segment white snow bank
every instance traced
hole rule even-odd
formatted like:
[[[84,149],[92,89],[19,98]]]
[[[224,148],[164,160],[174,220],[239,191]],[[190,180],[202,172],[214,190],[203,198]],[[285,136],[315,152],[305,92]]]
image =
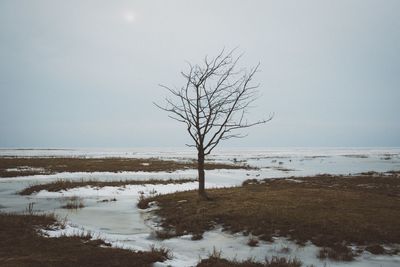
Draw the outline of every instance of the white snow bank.
[[[89,186],[69,189],[56,192],[50,192],[46,190],[42,190],[35,195],[35,197],[40,198],[52,198],[77,197],[87,198],[94,197],[104,197],[127,196],[133,197],[137,196],[142,195],[146,196],[160,194],[166,194],[175,192],[180,191],[192,190],[198,188],[198,182],[188,182],[190,183],[177,184],[155,185],[148,184],[140,185],[129,185],[117,187],[108,186],[99,188]],[[207,188],[215,188],[219,186],[218,184],[205,183]]]
[[[234,259],[241,261],[251,258],[257,261],[263,261],[266,257],[270,258],[274,256],[290,258],[296,258],[302,261],[304,266],[314,265],[315,266],[338,267],[350,266],[355,267],[376,267],[380,266],[391,267],[398,267],[400,263],[400,256],[393,256],[375,255],[365,252],[353,262],[336,262],[328,260],[320,260],[316,258],[319,248],[309,243],[304,246],[299,246],[285,238],[274,238],[274,242],[270,242],[260,241],[258,247],[251,247],[247,245],[249,237],[241,234],[236,234],[232,235],[224,232],[219,228],[205,233],[202,240],[193,241],[189,235],[163,240],[158,240],[154,239],[152,234],[120,235],[99,233],[88,231],[68,224],[65,229],[51,230],[41,230],[46,236],[53,237],[91,234],[94,239],[100,238],[114,247],[135,250],[149,251],[151,246],[167,248],[172,252],[173,258],[164,262],[158,262],[154,266],[164,267],[168,266],[181,267],[194,266],[202,259],[209,257],[214,251],[221,252],[223,258]]]
[[[8,168],[4,170],[7,172],[26,172],[30,171],[35,172],[43,172],[47,171],[43,168],[39,167],[22,166],[21,166],[19,166],[15,168]]]

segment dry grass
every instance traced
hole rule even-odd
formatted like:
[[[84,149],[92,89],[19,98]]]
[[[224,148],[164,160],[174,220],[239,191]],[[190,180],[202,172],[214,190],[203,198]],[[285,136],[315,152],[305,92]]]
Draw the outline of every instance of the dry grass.
[[[300,243],[304,243],[309,240],[318,246],[330,248],[335,250],[341,243],[345,247],[351,243],[362,245],[390,243],[400,243],[400,179],[395,175],[387,175],[378,176],[335,177],[326,176],[303,178],[296,178],[299,182],[281,179],[258,181],[247,181],[240,187],[208,190],[213,201],[205,201],[199,198],[196,191],[190,191],[153,197],[142,200],[141,207],[146,207],[146,203],[156,200],[160,208],[154,212],[163,218],[162,225],[166,230],[172,229],[178,236],[188,233],[200,235],[205,231],[220,225],[227,231],[254,235],[263,240],[271,240],[271,236],[286,236]]]
[[[325,247],[320,249],[318,255],[316,256],[320,259],[329,259],[339,261],[352,261],[356,255],[354,253],[350,248],[344,245],[338,244],[335,245],[331,247]]]
[[[97,202],[107,203],[105,202],[116,202],[117,200],[115,197],[113,198],[107,199],[103,199]]]
[[[106,267],[113,266],[152,266],[153,262],[166,260],[169,256],[169,252],[162,249],[153,249],[149,252],[134,252],[117,248],[104,248],[108,244],[101,240],[91,240],[89,236],[81,236],[53,238],[48,238],[38,235],[36,228],[50,228],[56,221],[54,217],[50,215],[36,215],[30,214],[20,215],[0,213],[0,266],[8,267],[41,266],[47,267],[54,266],[83,266],[81,267],[92,266]]]
[[[62,208],[67,209],[73,209],[75,210],[80,209],[84,207],[84,203],[82,198],[74,196],[72,197],[67,198],[66,203],[66,204],[62,206]]]
[[[383,254],[385,253],[385,249],[380,245],[374,244],[376,245],[371,245],[366,247],[365,250],[366,250],[371,253],[373,254],[380,255],[378,254]]]
[[[21,157],[0,157],[0,177],[9,177],[24,176],[40,174],[51,174],[63,172],[111,172],[134,171],[154,172],[159,171],[174,171],[182,169],[193,169],[197,168],[197,164],[195,161],[185,162],[180,162],[169,160],[164,160],[152,158],[148,159],[124,158],[104,158],[100,159],[92,158],[72,158],[50,157],[33,157],[29,158]],[[214,169],[230,169],[249,168],[247,165],[235,165],[215,163],[206,163],[205,168],[209,170]],[[19,168],[22,170],[8,171],[6,169],[14,169]],[[26,167],[38,168],[32,170]]]
[[[266,258],[264,262],[257,262],[250,258],[244,261],[230,260],[225,259],[221,257],[221,252],[219,252],[214,249],[214,252],[206,259],[201,260],[196,267],[299,267],[303,265],[299,260],[295,259],[288,259],[281,257],[273,257],[270,259]]]
[[[176,236],[177,235],[173,232],[162,230],[157,230],[156,232],[155,230],[156,237],[161,240],[168,239]]]
[[[159,179],[139,180],[109,181],[87,180],[81,180],[77,181],[65,180],[61,179],[50,183],[33,185],[26,188],[19,192],[19,194],[24,195],[30,195],[34,193],[39,192],[42,190],[46,190],[50,192],[55,192],[80,187],[90,186],[99,188],[109,186],[119,187],[124,186],[130,185],[157,184],[179,184],[197,181],[196,179],[173,179],[163,180]]]
[[[258,246],[259,242],[260,241],[256,238],[253,237],[249,238],[249,239],[247,243],[247,245],[251,246],[249,247],[254,247]]]

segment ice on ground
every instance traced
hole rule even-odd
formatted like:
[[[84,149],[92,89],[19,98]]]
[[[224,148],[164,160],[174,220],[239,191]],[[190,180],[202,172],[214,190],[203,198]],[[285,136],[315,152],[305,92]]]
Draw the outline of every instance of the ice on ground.
[[[158,185],[130,185],[122,187],[106,187],[100,188],[84,187],[58,192],[43,191],[30,196],[20,196],[15,193],[32,184],[45,183],[61,179],[77,180],[86,179],[107,181],[120,180],[177,179],[197,177],[197,171],[188,169],[171,172],[125,172],[63,173],[48,175],[22,176],[15,178],[0,178],[0,196],[1,210],[7,212],[24,212],[28,203],[34,203],[34,210],[46,212],[53,212],[61,218],[67,217],[67,228],[47,233],[51,236],[77,234],[83,234],[88,231],[96,237],[100,237],[115,246],[138,250],[149,250],[151,245],[162,246],[171,249],[174,258],[164,263],[158,263],[157,266],[191,266],[212,253],[214,248],[222,251],[222,257],[241,260],[253,257],[258,260],[273,256],[297,257],[306,265],[341,267],[342,266],[366,267],[381,266],[400,266],[400,256],[378,256],[365,252],[354,262],[348,263],[327,262],[316,259],[317,248],[310,244],[302,248],[283,238],[276,239],[274,243],[261,242],[257,248],[247,246],[248,237],[239,234],[233,235],[217,229],[205,233],[202,240],[192,241],[190,235],[164,240],[155,240],[154,231],[158,225],[149,211],[139,210],[136,206],[140,195],[164,194],[177,191],[196,189],[197,183]],[[232,163],[244,163],[260,168],[251,170],[214,170],[206,171],[206,187],[224,187],[240,185],[245,179],[258,179],[313,175],[321,173],[342,174],[376,171],[400,170],[400,148],[367,149],[318,148],[316,149],[221,149],[208,159],[212,161]],[[161,158],[161,159],[188,160],[196,156],[193,150],[183,149],[149,149],[110,150],[94,149],[60,150],[20,150],[0,149],[0,156],[52,156]],[[62,198],[74,196],[81,197],[86,207],[76,210],[60,209]],[[284,254],[283,247],[289,248],[290,254]],[[117,201],[103,201],[114,197]]]
[[[15,168],[8,168],[4,170],[7,172],[40,172],[44,173],[46,170],[44,168],[38,167],[23,166],[19,166]]]
[[[304,266],[316,266],[339,267],[349,266],[358,267],[376,267],[380,266],[391,267],[395,267],[399,266],[400,260],[400,256],[394,256],[374,255],[368,252],[365,252],[359,256],[352,262],[338,262],[327,260],[320,260],[316,258],[319,248],[309,243],[304,246],[300,246],[285,238],[274,238],[274,242],[270,242],[260,241],[257,247],[251,247],[247,245],[249,237],[241,234],[230,234],[223,232],[221,228],[210,231],[204,233],[202,240],[191,241],[191,235],[182,236],[165,240],[156,240],[151,233],[145,234],[128,235],[122,236],[114,234],[106,234],[90,232],[72,226],[68,226],[64,229],[42,231],[50,237],[56,237],[64,235],[85,235],[89,233],[95,238],[100,238],[109,243],[114,247],[118,247],[133,250],[149,251],[152,245],[158,248],[168,248],[172,253],[172,259],[162,262],[158,262],[154,266],[164,267],[169,266],[183,267],[194,266],[202,259],[208,258],[214,251],[219,252],[223,258],[239,260],[239,261],[251,258],[257,261],[263,261],[266,257],[270,258],[274,256],[289,258],[295,258],[301,260]]]
[[[195,158],[197,154],[195,150],[187,147],[175,147],[171,148],[165,147],[145,147],[141,148],[85,148],[63,149],[24,149],[0,148],[0,156],[15,157],[15,156],[28,157],[73,157],[96,158],[118,157],[133,158],[161,158],[182,159]],[[218,147],[210,157],[213,159],[220,159],[225,160],[229,158],[238,160],[244,158],[279,158],[306,157],[310,158],[325,157],[355,155],[364,155],[368,157],[381,156],[399,156],[400,148],[396,147],[381,147],[383,148],[376,147],[372,148],[366,147],[334,147],[292,148],[288,147],[276,148],[230,148]]]
[[[177,184],[155,185],[150,184],[136,185],[130,185],[115,187],[111,186],[101,187],[100,188],[88,186],[75,188],[54,192],[50,192],[46,190],[42,190],[35,195],[36,198],[47,198],[70,197],[80,197],[84,198],[99,197],[117,197],[124,196],[137,197],[141,195],[147,196],[159,194],[163,194],[172,193],[178,191],[192,190],[198,187],[198,182],[188,182],[190,183]],[[218,185],[207,183],[207,188],[217,187]]]
[[[45,175],[45,174],[26,176],[21,175],[17,177],[3,178],[0,179],[0,182],[14,182],[18,180],[22,180],[29,181],[33,183],[44,181],[46,183],[57,180],[61,179],[76,180],[96,180],[105,181],[128,180],[138,180],[161,179],[174,179],[193,178],[197,176],[197,171],[192,169],[187,169],[185,170],[179,170],[175,172],[133,172],[129,171],[115,172],[63,172],[55,174],[51,174]]]
[[[257,261],[261,261],[268,257],[276,256],[296,258],[301,260],[305,266],[309,265],[338,267],[345,266],[367,267],[378,266],[397,266],[400,262],[400,256],[378,256],[365,252],[353,263],[335,262],[327,260],[321,261],[316,257],[319,248],[311,244],[300,246],[284,238],[275,238],[274,243],[261,241],[257,247],[251,247],[247,245],[249,237],[242,234],[231,234],[224,232],[219,228],[205,233],[202,240],[193,241],[189,235],[163,240],[156,239],[154,232],[158,225],[153,219],[149,209],[144,211],[138,210],[135,206],[137,198],[141,195],[149,196],[157,193],[164,194],[172,192],[193,189],[197,187],[197,183],[193,182],[184,184],[154,185],[135,185],[123,187],[106,187],[98,189],[90,187],[82,187],[59,192],[40,191],[35,198],[61,198],[69,196],[79,196],[88,199],[95,197],[117,197],[117,201],[110,206],[108,203],[99,206],[94,204],[83,209],[82,214],[87,209],[85,216],[79,217],[79,211],[71,215],[72,222],[67,222],[67,228],[54,231],[45,231],[50,236],[71,235],[91,233],[96,238],[100,238],[116,247],[135,250],[149,250],[152,245],[170,249],[174,256],[171,260],[162,263],[158,263],[154,266],[195,266],[200,259],[207,258],[214,250],[222,252],[222,256],[229,259],[245,260],[250,257]],[[122,219],[120,215],[114,214],[112,210],[118,207],[132,213],[132,221]],[[127,226],[134,226],[136,221],[141,221],[143,225],[139,223],[136,229],[129,228],[124,230],[113,226],[115,224]],[[87,217],[99,223],[93,224],[84,221]],[[97,218],[101,214],[110,220]],[[219,185],[207,184],[207,187],[214,187]],[[85,225],[85,228],[79,228],[78,225]],[[139,219],[134,217],[139,214]]]
[[[229,148],[222,148],[206,158],[209,161],[234,164],[246,164],[260,168],[262,178],[273,177],[296,176],[313,175],[322,173],[337,174],[345,174],[372,171],[382,172],[400,169],[400,148],[239,148],[235,149]],[[0,149],[0,156],[22,156],[35,157],[39,156],[52,157],[52,156],[63,157],[102,158],[112,157],[133,158],[154,158],[170,160],[185,161],[196,159],[196,154],[193,149],[185,148],[136,148],[134,149],[55,149],[50,150],[40,149],[25,150],[7,149]],[[117,177],[124,179],[134,174],[128,172],[116,173],[78,173],[84,178],[99,177],[103,176],[108,178]],[[74,177],[74,174],[62,173],[54,176],[65,175],[65,178]],[[44,178],[53,176],[37,175],[37,178]],[[179,175],[179,171],[174,173]]]

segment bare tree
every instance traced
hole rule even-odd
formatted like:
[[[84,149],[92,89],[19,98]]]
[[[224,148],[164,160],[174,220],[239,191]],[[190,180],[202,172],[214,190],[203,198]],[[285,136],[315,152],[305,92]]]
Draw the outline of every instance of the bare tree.
[[[249,122],[245,117],[246,113],[258,96],[257,89],[260,85],[251,85],[254,76],[258,69],[259,64],[249,70],[237,68],[237,64],[241,56],[234,57],[234,50],[226,53],[223,49],[215,58],[210,59],[206,57],[201,65],[192,65],[188,63],[189,67],[187,71],[181,73],[186,82],[182,88],[178,89],[162,85],[159,85],[169,91],[171,97],[165,99],[166,103],[165,107],[155,104],[156,106],[165,111],[169,112],[169,117],[185,124],[190,135],[194,143],[187,146],[196,147],[198,154],[198,173],[199,185],[198,192],[201,197],[208,198],[205,189],[205,173],[204,168],[205,156],[209,155],[214,148],[223,140],[234,138],[240,138],[246,136],[236,132],[236,130],[250,127],[268,122],[272,117],[253,122]]]

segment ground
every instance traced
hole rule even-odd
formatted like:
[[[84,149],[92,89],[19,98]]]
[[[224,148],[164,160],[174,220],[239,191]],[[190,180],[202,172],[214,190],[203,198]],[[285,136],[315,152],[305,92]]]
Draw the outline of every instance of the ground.
[[[252,180],[245,181],[241,187],[214,189],[208,191],[212,201],[205,201],[198,197],[196,191],[189,191],[157,196],[141,200],[138,205],[142,208],[146,208],[149,203],[156,204],[160,207],[154,212],[163,219],[161,223],[164,229],[158,233],[161,238],[183,235],[190,233],[193,239],[200,239],[203,232],[221,225],[227,231],[234,233],[241,232],[245,235],[262,240],[272,240],[272,236],[286,236],[302,245],[309,241],[322,248],[319,257],[327,257],[339,260],[352,260],[354,256],[365,249],[374,253],[399,253],[394,249],[384,250],[382,245],[391,244],[400,244],[400,180],[397,173],[383,175],[373,174],[368,174],[356,176],[322,176],[303,178]],[[358,250],[351,250],[349,245],[356,245]]]
[[[52,215],[25,214],[21,215],[0,213],[0,266],[8,267],[39,266],[102,266],[138,266],[136,267],[149,266],[156,261],[164,261],[168,255],[167,251],[159,250],[155,250],[147,252],[136,252],[115,248],[107,248],[107,243],[100,240],[93,240],[90,235],[85,235],[68,237],[50,238],[45,237],[39,234],[38,229],[54,227],[55,224],[60,225]]]
[[[45,190],[49,192],[55,192],[63,190],[70,190],[68,189],[83,187],[88,186],[93,187],[100,188],[108,186],[115,187],[121,187],[129,185],[146,185],[150,184],[155,185],[176,184],[180,184],[192,182],[196,181],[196,179],[171,179],[163,180],[159,179],[137,180],[104,181],[92,180],[86,180],[74,181],[59,179],[58,181],[42,184],[32,185],[19,192],[20,195],[30,195],[34,193],[40,192],[41,190]]]
[[[197,167],[197,163],[191,160],[186,162],[181,162],[169,160],[164,160],[153,158],[148,159],[132,158],[76,158],[54,157],[0,157],[0,177],[12,177],[33,175],[40,174],[51,174],[63,172],[118,172],[129,171],[136,172],[141,171],[146,172],[169,171],[174,171],[182,169],[192,169]],[[205,170],[218,169],[230,169],[249,168],[248,166],[216,163],[205,163]]]
[[[396,266],[400,259],[399,172],[376,173],[372,172],[351,176],[325,175],[297,177],[306,173],[297,171],[311,166],[315,167],[330,166],[333,171],[339,170],[338,163],[344,163],[342,169],[348,170],[348,163],[353,163],[358,169],[369,170],[371,162],[379,162],[385,170],[398,169],[400,156],[353,156],[272,157],[268,154],[262,158],[258,150],[253,156],[234,154],[222,157],[224,164],[210,164],[208,174],[208,191],[212,201],[199,200],[195,191],[173,192],[197,189],[195,162],[187,158],[179,161],[172,161],[172,155],[165,159],[84,158],[46,157],[40,158],[0,157],[0,176],[11,177],[0,180],[4,186],[0,192],[1,202],[0,209],[15,211],[11,207],[21,210],[30,202],[35,202],[35,210],[55,211],[62,218],[68,214],[65,230],[45,232],[53,237],[61,234],[61,238],[45,238],[37,233],[55,223],[53,219],[33,219],[32,214],[1,214],[2,243],[0,259],[0,266],[37,266],[60,265],[60,259],[67,258],[66,265],[70,264],[69,258],[85,266],[86,262],[71,248],[61,246],[74,246],[91,254],[104,253],[120,266],[142,266],[135,256],[155,261],[154,255],[160,255],[165,258],[165,251],[149,250],[151,244],[170,249],[175,257],[156,266],[166,266],[263,266],[295,267],[300,265],[300,261],[290,261],[296,257],[303,262],[302,266],[319,266],[328,262],[328,266],[342,267],[355,257],[354,266],[375,266],[374,262],[384,266]],[[279,177],[293,175],[298,176],[282,179],[270,179],[275,170],[279,171]],[[87,231],[100,235],[105,241],[93,240]],[[124,263],[119,257],[130,257],[130,263]],[[40,251],[32,243],[38,243],[46,251]],[[137,252],[114,249],[123,246]],[[140,211],[134,207],[139,198],[139,207],[145,209]],[[80,236],[68,237],[70,233],[74,234],[77,229]],[[30,234],[17,236],[16,232]],[[93,263],[98,259],[87,257]],[[125,242],[118,242],[122,235]],[[105,248],[109,243],[114,248]]]

